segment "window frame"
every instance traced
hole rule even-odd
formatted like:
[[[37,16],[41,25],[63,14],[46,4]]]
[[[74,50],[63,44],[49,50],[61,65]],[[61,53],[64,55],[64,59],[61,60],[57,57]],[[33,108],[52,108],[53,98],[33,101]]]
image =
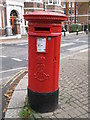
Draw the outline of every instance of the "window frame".
[[[52,3],[49,2],[51,1],[49,0],[48,1],[48,5],[53,5],[53,1],[54,0],[50,0],[52,1]]]

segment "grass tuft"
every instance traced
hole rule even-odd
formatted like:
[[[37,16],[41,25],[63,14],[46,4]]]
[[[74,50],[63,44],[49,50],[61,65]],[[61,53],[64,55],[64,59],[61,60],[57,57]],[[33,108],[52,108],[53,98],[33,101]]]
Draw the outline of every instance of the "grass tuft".
[[[19,113],[19,117],[22,118],[34,118],[35,111],[29,107],[28,108],[27,101],[27,96],[24,103],[24,106]]]

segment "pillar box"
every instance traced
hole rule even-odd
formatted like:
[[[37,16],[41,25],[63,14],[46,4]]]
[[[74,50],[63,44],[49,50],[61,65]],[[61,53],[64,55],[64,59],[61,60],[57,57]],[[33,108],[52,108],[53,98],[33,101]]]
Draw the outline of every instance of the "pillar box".
[[[56,109],[58,105],[59,84],[59,70],[60,56],[60,52],[61,34],[61,22],[67,19],[68,18],[64,15],[59,13],[51,12],[40,11],[38,12],[30,12],[29,14],[25,14],[24,17],[28,22],[28,102],[31,108],[37,111],[38,112],[47,112],[52,111]]]

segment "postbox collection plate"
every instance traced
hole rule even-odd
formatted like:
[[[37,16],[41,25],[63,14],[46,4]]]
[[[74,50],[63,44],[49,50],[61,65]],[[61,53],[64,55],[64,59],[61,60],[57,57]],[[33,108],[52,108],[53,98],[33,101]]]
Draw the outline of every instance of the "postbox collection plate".
[[[46,38],[37,37],[37,52],[46,52]]]

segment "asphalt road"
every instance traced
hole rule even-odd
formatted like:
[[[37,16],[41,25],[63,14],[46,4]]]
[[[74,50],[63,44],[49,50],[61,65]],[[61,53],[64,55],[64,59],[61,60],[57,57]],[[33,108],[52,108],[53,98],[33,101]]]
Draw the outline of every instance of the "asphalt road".
[[[0,74],[2,73],[2,77],[5,78],[3,77],[8,77],[9,75],[8,73],[15,70],[16,69],[16,70],[23,67],[28,67],[28,42],[23,42],[25,43],[19,43],[9,44],[5,43],[7,44],[2,44],[2,48],[0,50],[2,51],[2,55],[0,55],[0,59],[2,59],[2,72]],[[62,37],[61,42],[61,58],[75,52],[82,50],[87,48],[88,40],[88,36],[84,34],[81,34],[77,36],[75,35],[71,35],[64,37]],[[13,68],[14,70],[12,70]]]
[[[3,63],[0,66],[1,71],[0,72],[0,79],[2,79],[2,85],[5,85],[7,81],[8,80],[14,75],[18,72],[23,69],[28,69],[28,42],[26,41],[27,42],[17,43],[5,43],[1,45],[0,46],[0,63]],[[78,36],[76,35],[66,35],[66,37],[62,37],[64,36],[62,34],[61,43],[61,59],[68,56],[68,55],[75,54],[78,52],[83,52],[88,50],[88,35],[84,34],[79,34]],[[3,95],[5,91],[5,90],[4,88]]]

